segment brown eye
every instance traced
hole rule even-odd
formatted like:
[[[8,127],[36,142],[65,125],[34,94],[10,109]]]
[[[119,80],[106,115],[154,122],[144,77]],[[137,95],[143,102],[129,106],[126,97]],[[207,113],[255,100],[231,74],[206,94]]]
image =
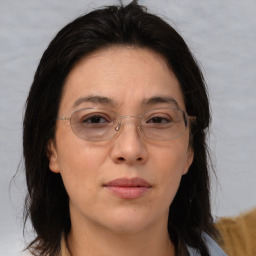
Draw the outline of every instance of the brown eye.
[[[167,123],[171,122],[171,120],[163,117],[154,117],[148,120],[147,121],[146,123]]]
[[[95,124],[99,123],[100,124],[105,123],[109,123],[110,121],[105,117],[101,115],[93,115],[89,116],[88,118],[88,116],[83,119],[82,122],[85,123]]]

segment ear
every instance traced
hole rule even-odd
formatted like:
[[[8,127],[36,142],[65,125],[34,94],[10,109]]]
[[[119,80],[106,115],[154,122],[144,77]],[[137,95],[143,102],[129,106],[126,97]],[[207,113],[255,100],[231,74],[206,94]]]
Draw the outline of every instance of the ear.
[[[184,175],[188,172],[189,168],[191,165],[193,161],[194,155],[194,149],[193,151],[192,147],[189,147],[186,154],[187,156],[185,167],[183,171],[183,175]]]
[[[56,147],[56,143],[52,139],[48,141],[47,146],[47,155],[49,162],[49,168],[52,172],[59,173],[60,171],[59,165],[57,152]]]

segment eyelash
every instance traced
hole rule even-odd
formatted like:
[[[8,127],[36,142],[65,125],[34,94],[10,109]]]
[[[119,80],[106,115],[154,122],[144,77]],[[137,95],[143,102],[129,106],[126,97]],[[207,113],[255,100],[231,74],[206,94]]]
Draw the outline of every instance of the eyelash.
[[[155,121],[161,120],[162,121],[164,120],[165,122],[164,123],[170,123],[171,122],[171,118],[168,119],[168,118],[156,116],[154,117],[152,117],[145,122],[148,123],[163,123],[163,122],[148,122],[152,120],[153,121],[155,118]]]
[[[113,122],[110,117],[108,117],[105,115],[101,113],[92,113],[94,114],[89,114],[89,115],[84,117],[81,119],[83,123],[109,123]],[[153,123],[164,124],[169,123],[172,121],[171,117],[165,117],[155,114],[155,116],[148,118],[145,121],[145,123]],[[104,120],[103,122],[101,121]]]
[[[98,120],[103,119],[108,122],[112,122],[110,120],[110,118],[108,118],[104,115],[100,113],[95,113],[97,114],[88,114],[90,115],[85,117],[81,120],[84,122],[87,122],[87,124],[90,119],[91,120],[95,119]],[[104,123],[102,122],[89,122],[90,123]]]

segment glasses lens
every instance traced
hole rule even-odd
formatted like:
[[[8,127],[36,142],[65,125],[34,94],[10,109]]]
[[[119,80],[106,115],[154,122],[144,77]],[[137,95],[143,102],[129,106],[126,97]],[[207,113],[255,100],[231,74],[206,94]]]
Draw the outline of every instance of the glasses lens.
[[[151,140],[170,140],[178,137],[184,133],[186,129],[187,125],[187,116],[184,111],[177,109],[165,108],[167,109],[156,109],[145,113],[142,118],[134,116],[125,116],[120,118],[115,112],[108,111],[95,108],[89,108],[87,109],[81,109],[76,111],[72,113],[70,121],[71,123],[71,127],[76,136],[84,140],[91,141],[102,141],[112,139],[117,133],[121,129],[115,129],[116,127],[120,127],[121,120],[132,117],[135,118],[139,118],[141,121],[140,129],[141,129],[145,137]]]
[[[187,119],[185,112],[181,110],[168,108],[169,109],[159,109],[150,111],[145,114],[142,123],[142,127],[145,137],[149,139],[156,140],[170,140],[178,137],[184,133],[186,129]]]
[[[93,141],[101,141],[109,139],[113,137],[115,133],[115,131],[113,128],[115,117],[114,113],[98,109],[82,109],[74,112],[71,116],[71,126],[74,133],[80,138],[84,140]]]

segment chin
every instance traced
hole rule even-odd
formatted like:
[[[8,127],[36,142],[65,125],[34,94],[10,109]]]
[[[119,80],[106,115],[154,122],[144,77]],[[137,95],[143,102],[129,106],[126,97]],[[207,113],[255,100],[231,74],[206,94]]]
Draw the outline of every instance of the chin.
[[[129,234],[136,233],[140,232],[144,230],[154,222],[154,218],[147,213],[143,212],[145,211],[141,211],[138,209],[135,208],[127,210],[123,209],[117,213],[113,213],[109,216],[109,220],[107,221],[109,228],[113,230],[114,232],[122,234]]]

